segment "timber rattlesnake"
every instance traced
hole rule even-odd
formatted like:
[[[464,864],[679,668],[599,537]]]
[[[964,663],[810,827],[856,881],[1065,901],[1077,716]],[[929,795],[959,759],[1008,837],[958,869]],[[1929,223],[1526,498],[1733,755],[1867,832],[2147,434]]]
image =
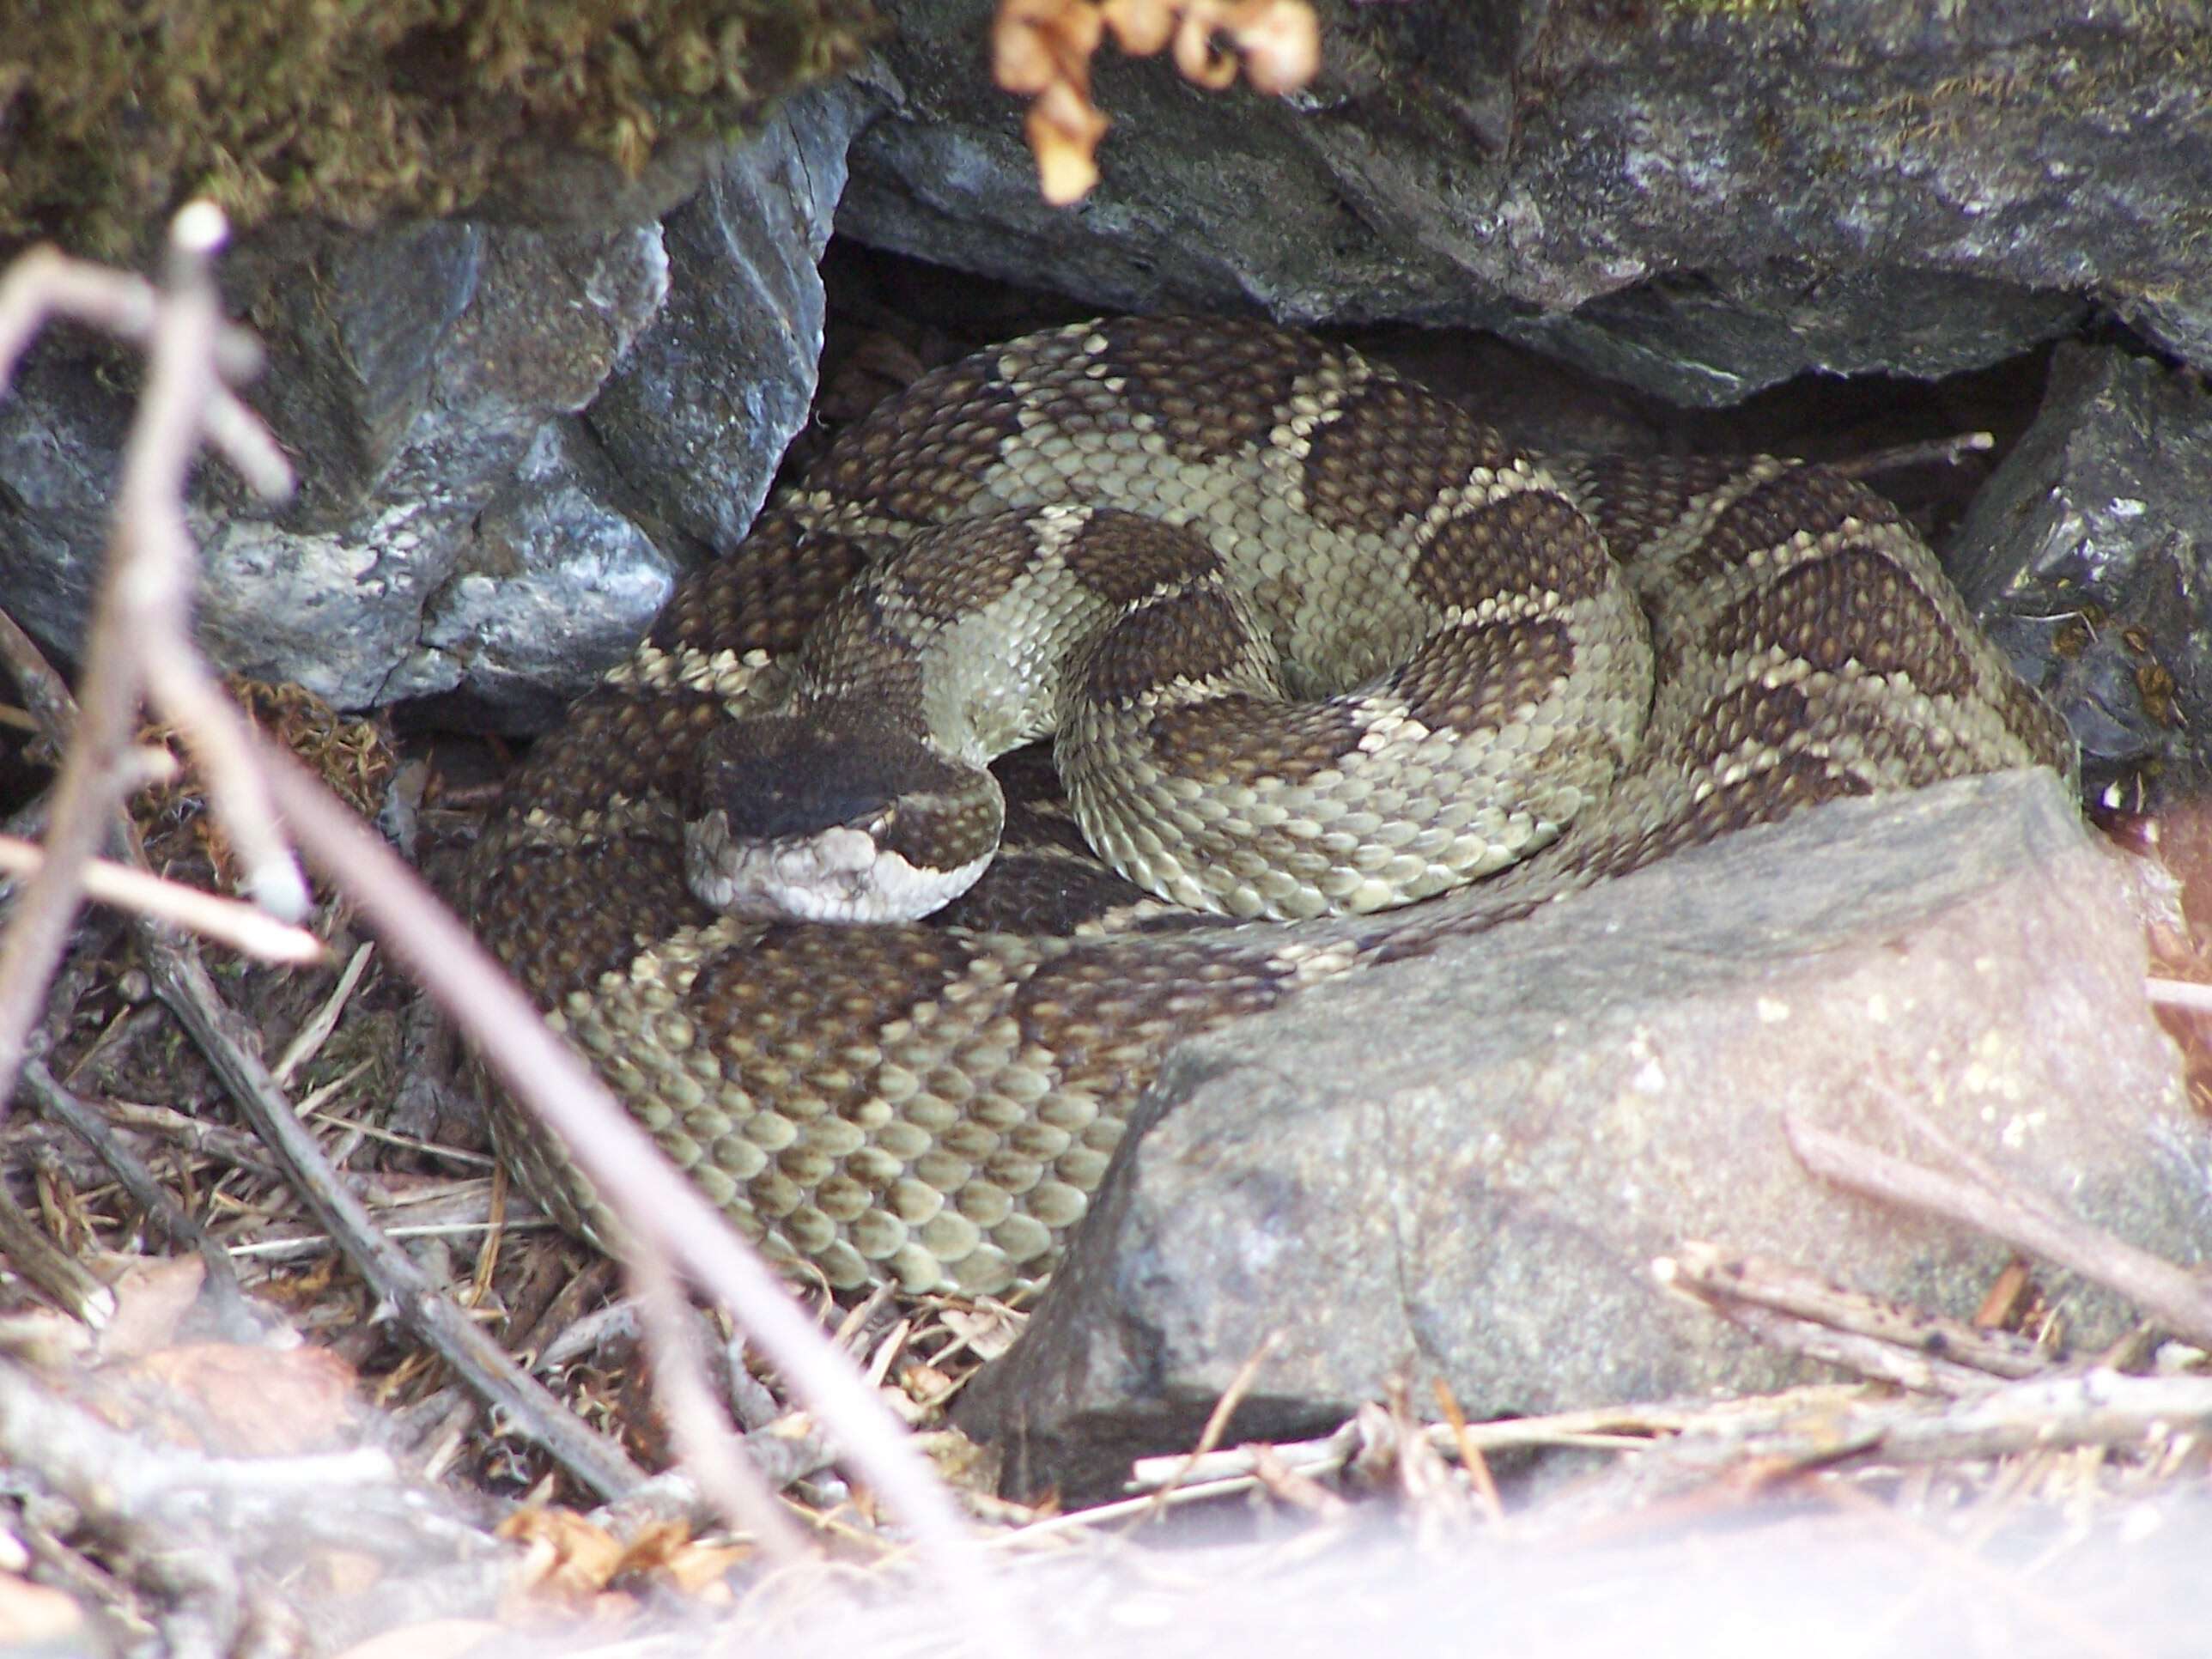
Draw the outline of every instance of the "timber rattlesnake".
[[[1036,335],[929,374],[843,435],[731,556],[687,580],[644,642],[522,765],[471,859],[468,898],[478,930],[666,1149],[775,1257],[811,1264],[834,1285],[998,1291],[1048,1273],[1103,1175],[1132,1104],[1176,1038],[1274,1003],[1302,985],[1508,920],[1559,892],[1816,802],[2025,764],[2071,765],[2065,729],[1982,639],[1920,540],[1880,496],[1828,470],[1765,458],[1674,460],[1529,456],[1442,400],[1339,348],[1252,322],[1126,319]],[[1190,915],[1079,861],[1063,823],[1012,801],[1012,822],[1041,846],[929,919],[867,926],[720,915],[693,895],[727,872],[728,833],[848,821],[826,842],[735,856],[745,884],[776,888],[828,845],[832,902],[876,908],[861,878],[969,865],[1000,809],[967,796],[937,817],[884,803],[878,738],[911,744],[920,711],[939,747],[976,758],[1060,719],[1076,813],[1105,848],[1154,889],[1233,915],[1396,908],[1279,924]],[[507,1160],[567,1223],[603,1235],[611,1224],[545,1135],[502,1101],[494,1119]],[[1063,685],[1029,642],[1073,611],[1073,661]],[[1276,710],[1260,658],[1312,702]],[[731,726],[799,696],[800,719]],[[1136,784],[1097,762],[1115,750],[1135,755]],[[712,826],[687,854],[685,816]],[[787,758],[802,727],[824,745]]]

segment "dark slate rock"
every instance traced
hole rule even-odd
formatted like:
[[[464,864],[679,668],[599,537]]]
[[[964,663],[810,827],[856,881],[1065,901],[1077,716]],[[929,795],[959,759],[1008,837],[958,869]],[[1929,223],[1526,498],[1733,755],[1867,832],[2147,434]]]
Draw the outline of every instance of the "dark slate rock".
[[[2204,179],[2212,177],[2212,36],[2199,9],[2160,4],[2088,15],[2072,0],[1990,0],[1939,27],[1887,0],[1808,0],[1786,5],[1550,3],[1546,0],[1328,9],[1320,82],[1290,100],[1192,90],[1163,62],[1100,58],[1096,100],[1116,121],[1101,151],[1102,187],[1073,211],[1040,203],[1014,100],[989,82],[987,0],[892,0],[899,30],[884,51],[903,97],[859,143],[840,228],[877,245],[1121,307],[1257,306],[1289,319],[1395,319],[1502,327],[1682,403],[1727,403],[1798,371],[1940,373],[1990,362],[2070,326],[2085,292],[2175,353],[2212,364],[2212,261],[2205,258]]]
[[[1188,1445],[1230,1381],[1271,1331],[1284,1334],[1229,1431],[1232,1440],[1325,1429],[1404,1372],[1419,1400],[1442,1376],[1472,1418],[1790,1383],[1807,1369],[1658,1291],[1650,1263],[1688,1239],[1779,1259],[1931,1309],[1967,1316],[2010,1255],[2004,1245],[1838,1193],[1805,1174],[1783,1138],[1785,1112],[1907,1157],[1917,1153],[1881,1103],[1910,1101],[1961,1144],[2144,1247],[2193,1262],[2212,1247],[2202,1198],[2212,1140],[2185,1107],[2177,1054],[2145,1006],[2143,947],[2108,854],[2090,841],[2056,779],[2042,772],[1966,781],[1897,800],[1842,803],[1698,850],[1412,963],[1340,981],[1172,1055],[1081,1234],[1022,1340],[965,1395],[962,1426],[1006,1443],[1009,1486],[1082,1497],[1114,1490],[1132,1455]],[[2094,1348],[2126,1322],[2112,1297],[2054,1271],[2045,1278],[2075,1341]]]
[[[846,137],[864,106],[849,88],[827,88],[797,100],[758,139],[727,155],[708,196],[675,224],[396,223],[361,233],[299,222],[267,226],[225,261],[228,298],[267,341],[269,366],[250,393],[299,467],[300,490],[282,509],[252,501],[220,466],[204,467],[191,514],[208,569],[199,610],[203,641],[225,669],[301,684],[347,708],[437,696],[446,717],[514,729],[543,726],[645,630],[688,555],[740,536],[811,395],[822,328],[817,258],[841,181]],[[128,357],[65,331],[47,337],[0,405],[0,580],[11,611],[62,655],[73,655],[107,532],[106,511],[137,372]],[[606,417],[578,418],[604,396]]]
[[[823,343],[823,289],[816,269],[845,179],[844,145],[868,105],[856,90],[841,86],[794,100],[695,198],[667,220],[671,298],[593,403],[587,422],[615,465],[653,495],[681,532],[720,551],[741,540],[767,491],[786,447],[808,418]]]
[[[446,716],[472,714],[505,726],[538,727],[553,724],[583,685],[634,647],[641,624],[664,605],[681,571],[634,519],[608,503],[628,500],[628,492],[577,421],[565,419],[542,427],[514,476],[472,523],[469,565],[434,596],[422,618],[419,638],[423,651],[466,665],[465,691],[440,705]]]
[[[416,237],[404,228],[343,246],[349,266],[376,266],[374,278],[333,289],[317,283],[313,266],[272,284],[264,303],[283,306],[269,382],[289,385],[297,373],[331,396],[326,412],[297,399],[271,412],[281,441],[313,461],[301,504],[271,519],[255,507],[210,505],[197,523],[210,574],[201,607],[202,637],[224,666],[258,677],[296,680],[346,708],[449,690],[468,679],[469,653],[428,645],[424,618],[452,581],[514,550],[478,542],[480,517],[513,488],[542,428],[586,404],[665,294],[665,262],[657,226],[610,233],[487,227],[475,230],[465,301],[446,319],[427,319],[406,276],[417,261]],[[354,341],[377,343],[369,367],[356,368]],[[396,295],[404,315],[382,313]]]
[[[2081,744],[2085,787],[2109,805],[2134,811],[2203,795],[2212,765],[2212,625],[2202,573],[2212,550],[2212,398],[2200,378],[2111,348],[2065,347],[2055,354],[2046,398],[2031,428],[1985,484],[1954,539],[1948,562],[1992,635],[2068,719]]]

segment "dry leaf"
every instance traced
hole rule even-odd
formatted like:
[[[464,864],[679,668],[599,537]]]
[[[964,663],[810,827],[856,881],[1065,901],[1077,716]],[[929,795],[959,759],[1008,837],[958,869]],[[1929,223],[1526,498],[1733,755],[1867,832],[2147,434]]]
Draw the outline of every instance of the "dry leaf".
[[[1175,61],[1185,79],[1212,90],[1225,88],[1243,71],[1258,90],[1278,96],[1304,85],[1319,68],[1319,27],[1308,0],[1000,0],[992,40],[994,78],[1002,88],[1032,99],[1024,130],[1039,168],[1041,192],[1048,202],[1065,205],[1081,199],[1097,182],[1096,149],[1110,125],[1091,100],[1090,60],[1109,29],[1125,53],[1150,56],[1172,45]]]
[[[130,1257],[131,1265],[110,1283],[117,1302],[116,1312],[101,1332],[97,1351],[101,1360],[112,1362],[136,1358],[173,1343],[184,1316],[197,1300],[204,1279],[204,1262],[195,1254],[167,1258]]]
[[[526,1590],[579,1603],[603,1591],[622,1566],[625,1548],[612,1534],[572,1510],[533,1509],[517,1511],[498,1524],[497,1535],[523,1544],[526,1556],[517,1574],[517,1583]]]
[[[358,1413],[354,1373],[345,1362],[326,1349],[305,1346],[285,1350],[207,1343],[181,1345],[147,1355],[126,1370],[128,1374],[161,1384],[191,1419],[183,1443],[232,1455],[283,1455],[337,1449],[350,1443]]]
[[[969,1307],[947,1306],[939,1316],[942,1323],[982,1361],[995,1359],[1008,1351],[1027,1324],[1030,1316],[985,1297]]]

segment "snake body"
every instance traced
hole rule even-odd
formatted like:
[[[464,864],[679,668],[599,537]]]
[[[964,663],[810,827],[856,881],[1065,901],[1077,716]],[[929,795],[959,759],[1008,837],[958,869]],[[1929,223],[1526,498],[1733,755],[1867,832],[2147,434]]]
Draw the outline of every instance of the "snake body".
[[[1249,321],[1122,319],[1033,335],[929,374],[842,435],[733,553],[685,580],[646,641],[520,767],[471,858],[466,896],[477,928],[665,1149],[772,1256],[844,1287],[1000,1292],[1048,1275],[1103,1177],[1133,1103],[1177,1039],[1277,1003],[1304,986],[1509,921],[1557,894],[1820,802],[2022,765],[2072,765],[2065,728],[1982,638],[1922,540],[1878,495],[1828,469],[1767,457],[1689,459],[1529,454],[1447,402],[1335,345]],[[1002,805],[872,818],[901,869],[981,869],[975,838],[1005,820],[1012,841],[973,888],[929,917],[865,926],[727,912],[703,902],[699,824],[773,820],[787,787],[836,793],[874,765],[878,736],[964,767],[1051,730],[1077,822],[1013,787]],[[619,1230],[555,1142],[501,1099],[493,1120],[503,1157],[560,1218],[603,1240]]]

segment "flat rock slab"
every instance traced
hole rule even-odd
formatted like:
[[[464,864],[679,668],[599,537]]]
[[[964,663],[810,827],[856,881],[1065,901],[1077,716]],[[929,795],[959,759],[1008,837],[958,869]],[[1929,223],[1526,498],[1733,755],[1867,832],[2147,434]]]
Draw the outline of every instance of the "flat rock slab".
[[[2091,840],[2057,780],[2043,771],[1961,781],[1897,800],[1841,802],[1676,858],[1413,963],[1375,969],[1176,1051],[1154,1088],[1083,1232],[1020,1344],[968,1393],[962,1425],[1006,1445],[1008,1489],[1086,1496],[1116,1490],[1131,1456],[1189,1445],[1224,1389],[1267,1337],[1279,1334],[1229,1434],[1273,1437],[1323,1430],[1401,1374],[1421,1401],[1441,1376],[1472,1418],[1788,1384],[1814,1370],[1659,1291],[1650,1264],[1689,1239],[1772,1257],[1950,1315],[1969,1316],[2011,1253],[1995,1241],[1838,1192],[1805,1173],[1785,1142],[1785,1115],[1921,1159],[1886,1103],[1908,1101],[1960,1144],[2145,1249],[2196,1263],[2212,1242],[2203,1205],[2212,1140],[2185,1105],[2176,1054],[2144,1002],[2142,945],[2111,853]],[[2114,1297],[2049,1268],[2038,1278],[2077,1346],[2106,1342],[2132,1316]]]

